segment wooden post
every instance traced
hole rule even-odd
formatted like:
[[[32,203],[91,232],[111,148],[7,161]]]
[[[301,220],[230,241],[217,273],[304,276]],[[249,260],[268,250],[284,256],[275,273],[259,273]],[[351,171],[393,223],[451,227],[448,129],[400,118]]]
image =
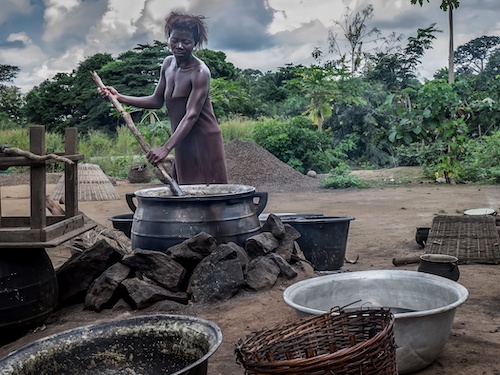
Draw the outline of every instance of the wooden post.
[[[43,162],[39,164],[32,163],[34,164],[30,166],[30,180],[31,206],[30,225],[32,229],[43,229],[46,225],[46,210],[45,206],[46,194],[46,166],[45,162]],[[30,152],[31,152],[37,155],[45,155],[45,127],[41,126],[30,126]]]
[[[78,162],[76,161],[73,165],[65,164],[65,171],[64,175],[65,183],[65,217],[69,218],[77,215],[79,211],[78,206]],[[77,132],[77,128],[66,128],[65,133],[65,155],[73,155],[77,154],[78,145]]]

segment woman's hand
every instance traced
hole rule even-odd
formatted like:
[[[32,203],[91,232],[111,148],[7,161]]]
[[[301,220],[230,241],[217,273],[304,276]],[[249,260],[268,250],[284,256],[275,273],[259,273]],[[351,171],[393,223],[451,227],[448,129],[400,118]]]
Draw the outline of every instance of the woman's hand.
[[[164,147],[159,147],[161,148],[155,148],[150,150],[146,155],[147,160],[153,165],[156,166],[162,161],[166,158],[170,151],[170,150]]]
[[[113,95],[118,101],[119,94],[117,90],[112,87],[106,87],[102,88],[98,88],[98,91],[101,97],[105,100],[109,101],[109,95]]]

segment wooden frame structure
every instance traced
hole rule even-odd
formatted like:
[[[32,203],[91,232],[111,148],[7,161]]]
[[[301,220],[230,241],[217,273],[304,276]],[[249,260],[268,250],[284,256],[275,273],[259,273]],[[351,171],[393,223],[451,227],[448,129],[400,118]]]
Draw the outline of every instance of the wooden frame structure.
[[[0,195],[0,248],[44,248],[55,247],[82,233],[94,228],[97,224],[84,222],[84,217],[78,210],[78,161],[83,159],[83,155],[78,153],[78,136],[76,128],[67,128],[65,132],[65,147],[64,154],[59,154],[74,162],[74,164],[65,163],[64,173],[65,185],[65,215],[46,216],[46,165],[50,163],[59,162],[54,160],[36,161],[23,156],[10,156],[0,152],[0,168],[7,168],[13,166],[30,166],[30,217],[12,216],[2,216]],[[30,142],[30,152],[41,156],[46,154],[45,143],[45,126],[31,126],[29,130]]]

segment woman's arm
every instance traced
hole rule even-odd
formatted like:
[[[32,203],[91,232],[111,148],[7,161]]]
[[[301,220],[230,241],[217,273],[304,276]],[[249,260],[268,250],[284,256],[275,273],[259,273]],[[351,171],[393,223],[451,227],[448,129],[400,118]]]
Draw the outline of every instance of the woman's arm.
[[[157,85],[153,94],[149,96],[140,97],[130,96],[120,94],[117,90],[112,87],[108,87],[103,91],[101,91],[101,96],[105,97],[110,94],[115,96],[118,101],[124,104],[130,105],[141,108],[148,109],[158,109],[162,107],[164,103],[164,95],[166,86],[166,82],[165,73],[167,67],[171,60],[168,56],[164,61],[160,70],[160,76],[159,81]]]
[[[168,140],[162,147],[154,149],[146,155],[149,162],[155,165],[164,159],[169,154],[172,149],[176,147],[179,142],[188,135],[198,118],[209,93],[210,81],[210,73],[207,67],[202,65],[192,73],[191,84],[192,88],[187,101],[186,108],[186,113],[179,123],[176,129]]]

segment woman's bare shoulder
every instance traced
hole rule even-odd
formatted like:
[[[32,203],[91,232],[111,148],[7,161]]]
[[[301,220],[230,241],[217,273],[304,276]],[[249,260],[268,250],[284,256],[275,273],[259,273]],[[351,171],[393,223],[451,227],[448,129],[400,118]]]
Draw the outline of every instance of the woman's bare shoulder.
[[[167,68],[171,65],[174,60],[174,56],[172,55],[166,56],[162,64],[162,68]]]

